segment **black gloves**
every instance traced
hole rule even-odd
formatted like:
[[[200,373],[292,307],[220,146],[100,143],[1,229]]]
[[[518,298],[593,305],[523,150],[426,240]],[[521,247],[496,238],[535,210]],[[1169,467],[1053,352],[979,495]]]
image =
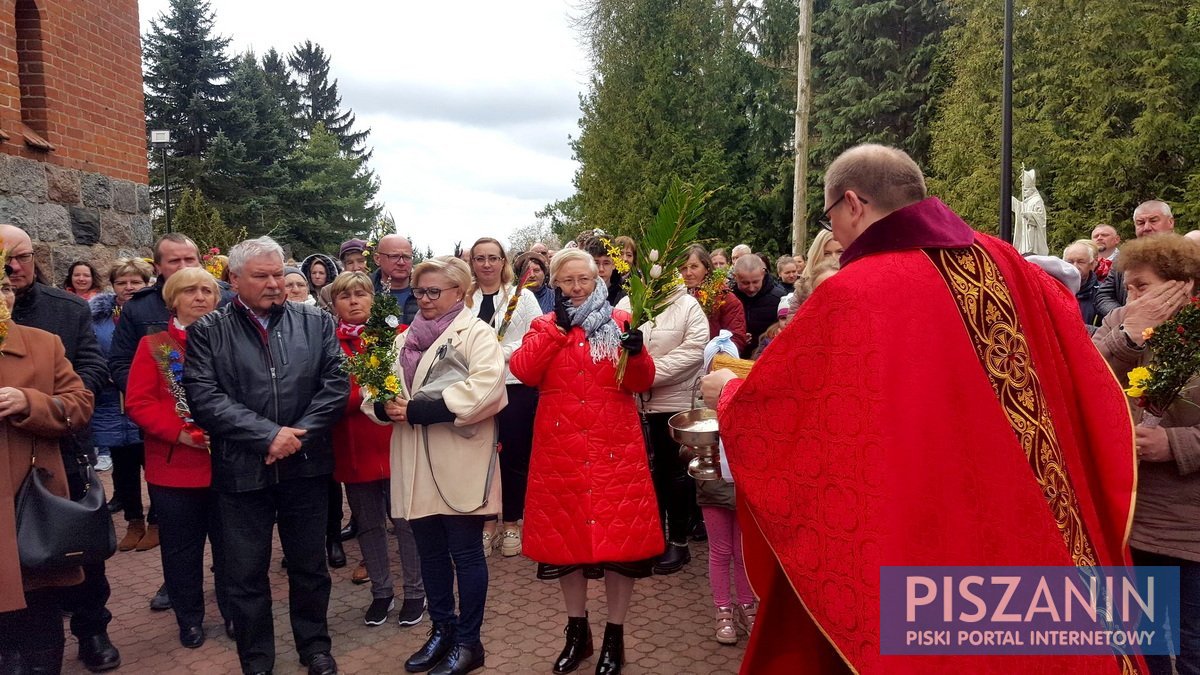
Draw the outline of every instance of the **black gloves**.
[[[565,297],[560,288],[555,287],[555,314],[556,324],[565,332],[569,332],[572,326],[572,322],[567,310],[569,300]]]
[[[637,329],[631,329],[629,322],[625,322],[625,331],[621,337],[621,347],[631,356],[635,356],[643,350],[643,335],[641,331]]]

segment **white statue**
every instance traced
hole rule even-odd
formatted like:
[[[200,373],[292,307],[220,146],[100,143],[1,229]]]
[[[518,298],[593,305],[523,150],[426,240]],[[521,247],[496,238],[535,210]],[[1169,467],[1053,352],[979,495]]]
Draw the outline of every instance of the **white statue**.
[[[1035,186],[1036,174],[1035,170],[1026,170],[1022,164],[1022,199],[1012,198],[1012,206],[1014,217],[1013,245],[1020,254],[1033,254],[1045,256],[1049,254],[1046,231],[1047,217],[1043,198]]]

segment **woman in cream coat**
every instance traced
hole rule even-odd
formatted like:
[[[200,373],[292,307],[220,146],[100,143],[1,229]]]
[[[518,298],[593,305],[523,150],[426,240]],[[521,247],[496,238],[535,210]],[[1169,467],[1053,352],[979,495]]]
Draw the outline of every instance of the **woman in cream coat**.
[[[428,641],[404,663],[407,672],[466,673],[484,666],[484,652],[479,639],[488,584],[488,572],[482,546],[484,519],[500,512],[501,498],[495,416],[506,404],[504,357],[494,331],[469,312],[464,301],[471,284],[471,271],[461,259],[441,258],[424,262],[413,269],[412,286],[421,311],[416,319],[396,340],[398,354],[395,373],[404,385],[401,397],[385,404],[366,399],[362,410],[377,421],[394,423],[391,445],[391,516],[409,520],[418,547],[432,627]],[[431,396],[429,385],[440,380],[436,363],[459,355],[467,364],[467,373]],[[459,614],[455,617],[453,589],[456,578],[459,590]],[[436,379],[426,381],[433,370]]]

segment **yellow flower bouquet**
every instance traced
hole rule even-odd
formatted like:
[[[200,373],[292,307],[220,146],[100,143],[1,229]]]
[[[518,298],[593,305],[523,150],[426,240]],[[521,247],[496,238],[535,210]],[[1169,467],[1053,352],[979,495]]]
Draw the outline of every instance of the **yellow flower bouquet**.
[[[345,360],[344,367],[362,389],[364,396],[383,403],[403,396],[403,385],[394,373],[394,367],[398,354],[394,339],[408,327],[400,322],[401,312],[395,297],[386,292],[375,296],[370,315],[360,336],[362,350]]]
[[[1188,382],[1200,373],[1200,298],[1193,298],[1172,317],[1156,328],[1143,331],[1146,348],[1150,350],[1151,358],[1147,366],[1134,368],[1126,374],[1129,384],[1124,393],[1136,400],[1137,405],[1146,411],[1142,426],[1155,426],[1168,409],[1186,388]]]

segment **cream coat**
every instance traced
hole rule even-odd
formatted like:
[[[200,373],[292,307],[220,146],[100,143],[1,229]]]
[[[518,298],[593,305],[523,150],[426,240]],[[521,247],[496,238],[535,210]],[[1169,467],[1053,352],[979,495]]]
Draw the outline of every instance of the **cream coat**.
[[[655,378],[651,391],[641,395],[647,413],[674,412],[692,409],[692,394],[696,379],[701,375],[704,348],[709,338],[708,320],[700,304],[680,285],[666,309],[652,322],[639,326],[643,333],[645,347],[655,363]],[[617,309],[629,311],[629,301],[627,296],[618,303]]]
[[[496,428],[492,418],[507,404],[504,357],[495,332],[465,309],[423,355],[415,372],[413,393],[418,392],[435,360],[438,348],[448,342],[468,361],[470,371],[466,380],[444,388],[443,397],[450,411],[456,415],[455,426],[480,424],[478,431],[468,439],[453,432],[450,424],[435,424],[428,427],[428,448],[425,443],[422,426],[405,423],[394,424],[391,440],[391,515],[398,518],[415,519],[433,515],[487,515],[498,514],[501,508],[499,464],[496,458]],[[362,411],[376,422],[393,424],[375,417],[373,399],[364,398]],[[397,350],[404,348],[406,333],[396,339]],[[397,362],[396,376],[403,377]]]

